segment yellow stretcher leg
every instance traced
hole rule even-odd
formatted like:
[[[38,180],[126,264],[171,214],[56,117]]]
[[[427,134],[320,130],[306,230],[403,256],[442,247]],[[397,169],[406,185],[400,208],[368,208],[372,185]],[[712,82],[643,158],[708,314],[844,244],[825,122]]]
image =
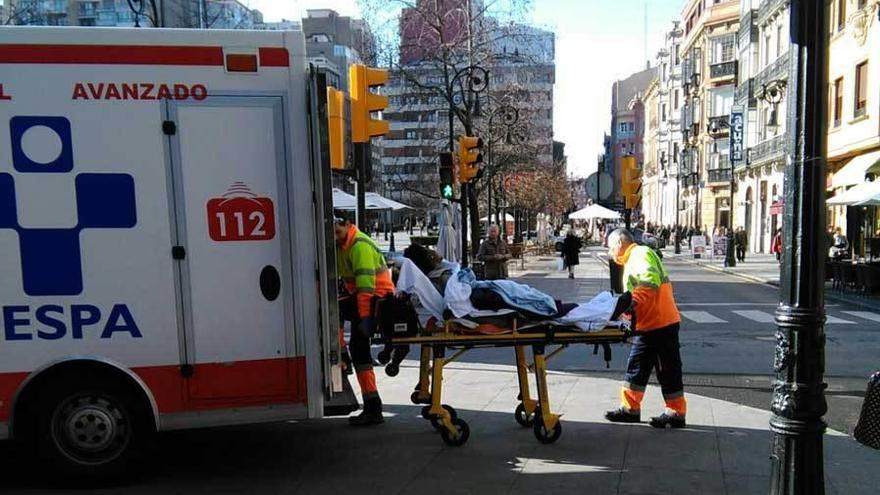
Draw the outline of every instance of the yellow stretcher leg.
[[[520,403],[516,409],[515,413],[515,417],[518,423],[525,427],[532,426],[533,422],[533,416],[539,402],[531,398],[529,383],[529,366],[526,360],[525,346],[514,346],[515,351],[520,397]]]
[[[560,416],[552,413],[550,405],[546,363],[543,346],[537,345],[533,347],[534,357],[534,365],[538,395],[540,416],[536,418],[534,426],[534,432],[537,439],[543,443],[552,443],[556,441],[561,434],[561,427]]]
[[[433,348],[433,364],[431,384],[431,403],[429,414],[435,426],[440,430],[443,441],[449,446],[462,446],[469,437],[469,428],[466,422],[459,418],[452,407],[442,404],[443,370],[445,363],[445,346],[436,344]]]
[[[420,347],[420,365],[419,382],[416,389],[411,396],[411,400],[413,404],[429,404],[431,396],[430,389],[431,362],[432,354],[432,346],[423,343]]]

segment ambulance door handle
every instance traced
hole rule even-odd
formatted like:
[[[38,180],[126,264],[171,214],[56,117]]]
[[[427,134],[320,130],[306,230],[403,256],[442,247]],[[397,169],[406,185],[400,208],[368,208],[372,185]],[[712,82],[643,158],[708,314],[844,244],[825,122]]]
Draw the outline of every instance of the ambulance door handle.
[[[181,260],[185,259],[186,255],[186,251],[184,247],[182,246],[173,246],[172,249],[172,258],[176,260]]]
[[[274,266],[268,265],[261,270],[259,281],[260,288],[263,296],[267,301],[272,301],[276,300],[280,293],[281,283],[279,272]]]

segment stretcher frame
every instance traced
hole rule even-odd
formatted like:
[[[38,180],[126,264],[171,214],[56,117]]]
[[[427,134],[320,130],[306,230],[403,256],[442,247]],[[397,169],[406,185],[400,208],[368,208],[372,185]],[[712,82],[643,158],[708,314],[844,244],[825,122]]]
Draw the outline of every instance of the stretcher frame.
[[[443,372],[446,365],[458,359],[469,350],[476,348],[503,347],[514,347],[519,389],[519,404],[514,412],[515,420],[524,427],[532,427],[536,438],[542,443],[548,444],[556,441],[561,435],[560,415],[552,412],[547,376],[547,362],[573,344],[594,344],[594,355],[601,344],[605,350],[606,362],[610,360],[610,344],[624,342],[630,335],[627,328],[609,327],[593,332],[574,331],[567,327],[560,327],[550,324],[532,325],[522,332],[518,327],[518,319],[514,317],[511,332],[499,334],[453,333],[454,322],[450,320],[445,321],[438,332],[414,336],[390,336],[382,339],[383,343],[393,346],[420,345],[419,382],[410,399],[415,404],[425,404],[421,415],[440,431],[443,441],[450,446],[460,446],[465,444],[469,437],[469,425],[458,416],[454,408],[442,403]],[[537,397],[532,399],[529,383],[529,371],[535,374]],[[530,345],[532,349],[534,362],[530,365],[526,358],[526,349]],[[447,359],[447,349],[456,351]],[[552,346],[558,346],[548,354],[545,350]]]

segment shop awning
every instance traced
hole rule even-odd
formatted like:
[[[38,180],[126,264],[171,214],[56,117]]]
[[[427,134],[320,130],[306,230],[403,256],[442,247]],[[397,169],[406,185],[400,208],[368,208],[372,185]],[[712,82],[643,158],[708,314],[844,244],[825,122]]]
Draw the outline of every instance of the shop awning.
[[[582,209],[572,213],[567,217],[570,219],[591,219],[595,218],[604,219],[619,219],[621,214],[597,204],[592,204]]]
[[[880,180],[872,182],[863,182],[831,198],[827,202],[828,205],[844,205],[853,206],[875,204],[880,204]],[[872,204],[871,201],[879,201]]]
[[[880,150],[873,152],[857,156],[851,159],[846,165],[833,175],[832,180],[832,186],[835,188],[865,183],[865,175],[870,172],[880,174]]]

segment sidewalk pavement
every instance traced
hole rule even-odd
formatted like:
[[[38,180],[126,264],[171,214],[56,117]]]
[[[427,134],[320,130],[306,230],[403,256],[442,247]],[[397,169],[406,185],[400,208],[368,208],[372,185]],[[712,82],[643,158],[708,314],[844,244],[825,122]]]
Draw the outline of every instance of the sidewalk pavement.
[[[672,248],[664,249],[664,256],[690,263],[714,271],[731,275],[754,282],[778,286],[780,282],[780,265],[773,254],[748,254],[745,262],[737,262],[736,267],[725,267],[723,263],[723,257],[717,257],[711,258],[707,256],[696,260],[686,248],[678,255],[674,254]],[[841,293],[830,288],[830,283],[826,283],[826,289],[825,294],[827,299],[865,307],[874,310],[880,310],[880,297],[874,296],[857,296],[853,294]]]
[[[363,493],[480,494],[544,492],[556,495],[575,494],[764,494],[768,492],[770,443],[769,412],[723,401],[690,394],[687,430],[655,430],[646,424],[620,425],[605,422],[603,412],[618,406],[619,380],[585,377],[574,373],[550,372],[551,408],[563,414],[561,439],[549,446],[538,443],[530,429],[524,429],[514,421],[513,412],[517,404],[517,377],[514,366],[456,363],[449,365],[444,377],[444,402],[456,408],[459,417],[470,423],[471,436],[465,447],[447,448],[428,423],[418,417],[419,408],[408,402],[413,383],[417,382],[418,363],[406,360],[398,378],[379,377],[379,385],[389,416],[387,424],[375,430],[340,431],[339,427],[316,422],[301,428],[313,432],[304,439],[322,439],[340,447],[337,452],[354,450],[355,465],[339,483],[360,488]],[[862,446],[841,433],[829,431],[825,438],[826,492],[851,495],[875,493],[880,480],[880,453]],[[332,463],[319,453],[309,466],[302,466],[305,491],[327,493],[326,479],[332,478]],[[651,385],[645,397],[643,420],[662,411],[663,406],[658,387]],[[375,443],[383,444],[381,456],[375,452]]]

